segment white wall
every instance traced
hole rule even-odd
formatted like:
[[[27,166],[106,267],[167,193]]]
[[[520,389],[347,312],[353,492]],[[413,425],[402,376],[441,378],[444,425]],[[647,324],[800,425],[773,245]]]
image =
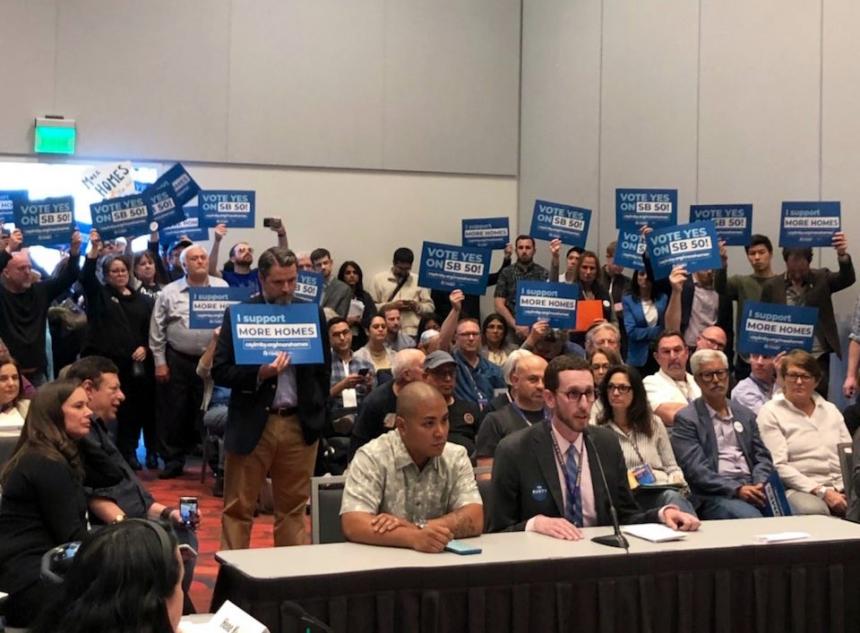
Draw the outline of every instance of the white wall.
[[[33,117],[55,113],[77,119],[79,133],[78,156],[282,165],[515,175],[517,163],[520,0],[396,0],[145,0],[0,0],[0,82],[8,89],[0,103],[0,153],[23,154],[31,151]]]
[[[516,180],[512,178],[334,170],[234,167],[189,164],[185,166],[203,188],[251,189],[256,191],[257,229],[233,229],[226,238],[221,260],[225,259],[230,245],[239,240],[251,242],[257,253],[275,243],[275,235],[268,229],[262,228],[262,217],[271,216],[282,217],[286,223],[291,249],[309,251],[316,247],[327,247],[332,253],[336,266],[348,258],[358,261],[367,277],[390,266],[392,253],[399,246],[409,246],[419,257],[422,240],[459,244],[461,237],[460,218],[507,216],[514,222],[516,218]]]
[[[686,221],[691,203],[753,202],[755,231],[769,234],[777,243],[780,203],[790,199],[841,199],[844,225],[852,251],[860,259],[860,221],[857,217],[860,163],[860,74],[856,33],[860,25],[860,7],[850,0],[762,0],[752,3],[741,0],[580,0],[523,0],[523,29],[519,214],[521,225],[529,224],[534,198],[540,197],[592,208],[599,218],[589,237],[589,245],[601,249],[616,237],[614,222],[614,190],[619,187],[676,187],[679,191],[679,220]],[[842,321],[848,319],[859,285],[833,297]],[[748,270],[742,247],[730,248],[730,270]],[[836,266],[833,249],[817,249],[815,265]],[[777,256],[776,269],[783,269],[781,257]]]

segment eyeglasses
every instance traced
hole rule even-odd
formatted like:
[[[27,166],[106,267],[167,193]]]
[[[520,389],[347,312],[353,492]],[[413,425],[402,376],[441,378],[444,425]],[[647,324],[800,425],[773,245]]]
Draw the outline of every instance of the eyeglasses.
[[[596,391],[593,389],[589,389],[582,391],[573,389],[567,392],[555,392],[562,395],[570,401],[575,402],[579,402],[584,397],[589,402],[593,402],[596,398]]]
[[[699,335],[702,339],[712,345],[715,350],[722,351],[724,350],[726,346],[723,342],[713,338],[703,335]]]
[[[632,389],[632,386],[628,384],[615,384],[611,383],[606,386],[608,392],[617,392],[623,395],[630,393]]]
[[[716,370],[699,372],[698,376],[706,381],[712,381],[715,379],[722,380],[728,376],[728,369],[725,368]]]
[[[813,376],[809,374],[803,373],[793,372],[789,372],[784,375],[787,380],[797,382],[797,381],[806,382],[813,380]]]

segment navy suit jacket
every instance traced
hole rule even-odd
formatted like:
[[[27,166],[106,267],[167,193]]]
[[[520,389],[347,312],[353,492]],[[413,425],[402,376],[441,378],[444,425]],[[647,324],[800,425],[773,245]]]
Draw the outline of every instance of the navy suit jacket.
[[[529,519],[535,516],[564,517],[563,497],[548,423],[539,423],[503,438],[496,449],[493,467],[490,512],[490,532],[523,531]],[[621,524],[659,522],[659,509],[642,511],[637,504],[629,488],[626,467],[620,445],[614,433],[607,428],[590,426],[586,430],[586,447],[597,515],[597,524],[601,526],[612,525],[609,500],[598,469],[596,451],[604,468],[609,490]]]
[[[672,446],[677,460],[693,493],[706,495],[733,496],[738,486],[737,481],[719,474],[717,441],[712,422],[703,397],[699,397],[676,413],[671,439]],[[753,483],[764,483],[774,470],[771,454],[760,437],[754,413],[740,404],[728,402],[734,420],[742,425],[743,430],[735,433],[748,465]]]
[[[257,385],[258,365],[236,365],[231,324],[231,308],[225,311],[213,361],[212,376],[216,384],[230,388],[231,392],[225,429],[225,447],[227,451],[240,454],[250,454],[255,448],[263,432],[277,388],[277,377],[271,378]],[[324,353],[324,364],[295,365],[298,398],[297,409],[305,441],[310,445],[319,438],[326,423],[327,405],[330,383],[331,350],[325,339],[322,346]],[[320,333],[324,332],[326,320],[321,309],[319,309]],[[262,297],[258,294],[246,303],[264,303]]]

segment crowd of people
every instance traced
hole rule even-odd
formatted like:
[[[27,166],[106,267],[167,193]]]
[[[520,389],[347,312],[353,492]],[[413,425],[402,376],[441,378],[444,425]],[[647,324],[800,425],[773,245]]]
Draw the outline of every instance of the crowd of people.
[[[83,579],[99,561],[119,557],[122,544],[136,543],[116,567],[150,564],[156,570],[149,605],[165,623],[192,609],[187,591],[194,573],[195,523],[154,500],[136,474],[146,467],[165,480],[183,475],[187,457],[212,440],[216,494],[223,495],[221,547],[249,548],[257,501],[267,480],[271,480],[275,546],[303,544],[310,477],[315,473],[347,474],[341,513],[344,536],[353,541],[437,552],[454,539],[492,531],[533,531],[557,538],[580,540],[583,527],[610,525],[615,510],[622,523],[661,522],[677,530],[696,530],[702,520],[768,516],[767,486],[784,488],[791,512],[860,519],[860,505],[846,494],[836,445],[852,442],[852,418],[828,401],[830,354],[842,355],[831,295],[852,285],[856,277],[843,233],[833,237],[839,270],[813,269],[811,249],[782,249],[786,272],[774,273],[769,237],[756,234],[745,248],[752,272],[728,275],[726,247],[721,270],[690,273],[677,266],[666,280],[655,279],[648,260],[630,279],[614,261],[615,243],[607,246],[603,265],[594,251],[570,248],[562,271],[560,241],[550,242],[550,269],[535,263],[535,239],[522,234],[506,250],[502,266],[492,277],[494,312],[482,316],[479,297],[420,288],[410,248],[395,249],[390,267],[367,280],[357,261],[338,263],[327,248],[293,252],[283,222],[275,221],[276,244],[257,257],[248,242],[233,243],[223,269],[217,265],[227,227],[215,227],[211,251],[183,237],[162,252],[156,232],[144,252],[134,253],[91,232],[85,254],[77,232],[55,273],[34,273],[21,231],[2,236],[0,255],[0,423],[22,426],[18,445],[0,472],[0,590],[10,594],[6,608],[9,624],[45,630],[87,630],[63,624],[70,616],[44,607],[57,592],[39,579],[41,556],[59,544],[84,540],[70,572]],[[191,328],[189,287],[250,287],[252,304],[290,305],[301,269],[320,272],[324,283],[318,312],[324,351],[322,363],[294,364],[286,350],[261,366],[236,364],[230,307],[215,330]],[[774,357],[733,352],[743,303],[758,301],[819,308],[812,351],[792,350]],[[582,298],[601,302],[601,315],[581,331],[555,329],[545,320],[526,326],[517,320],[516,287],[523,279],[578,284]],[[81,623],[100,616],[93,602],[111,581],[100,576],[90,587],[65,584],[63,594]],[[860,299],[854,314],[843,392],[855,396],[860,355]],[[475,466],[489,470],[489,496],[482,499]],[[137,459],[142,434],[145,458]]]

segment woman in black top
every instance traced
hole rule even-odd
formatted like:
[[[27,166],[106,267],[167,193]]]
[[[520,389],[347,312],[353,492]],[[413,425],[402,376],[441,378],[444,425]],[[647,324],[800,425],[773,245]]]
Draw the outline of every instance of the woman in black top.
[[[356,351],[368,343],[368,337],[365,329],[369,324],[371,319],[377,312],[376,306],[372,298],[363,287],[363,272],[360,266],[355,261],[345,261],[341,266],[338,273],[338,279],[349,285],[353,292],[353,300],[361,301],[364,305],[363,314],[359,317],[346,317],[353,333],[352,350]]]
[[[90,233],[91,250],[87,255],[81,277],[86,296],[88,325],[82,356],[99,355],[111,359],[118,366],[120,383],[126,398],[117,412],[117,447],[134,470],[141,470],[135,453],[142,427],[147,453],[147,468],[156,468],[154,365],[152,355],[148,348],[150,318],[154,304],[150,297],[130,287],[130,266],[126,256],[111,256],[104,259],[102,265],[105,284],[99,282],[96,275],[96,266],[104,244],[95,230]]]
[[[92,413],[87,405],[88,397],[78,381],[62,380],[41,386],[32,401],[19,443],[13,455],[0,474],[3,497],[0,506],[0,590],[10,594],[6,605],[7,625],[27,628],[50,594],[51,589],[40,582],[40,565],[42,556],[55,546],[83,538],[86,533],[86,499],[82,485],[83,470],[77,442],[89,432]]]

